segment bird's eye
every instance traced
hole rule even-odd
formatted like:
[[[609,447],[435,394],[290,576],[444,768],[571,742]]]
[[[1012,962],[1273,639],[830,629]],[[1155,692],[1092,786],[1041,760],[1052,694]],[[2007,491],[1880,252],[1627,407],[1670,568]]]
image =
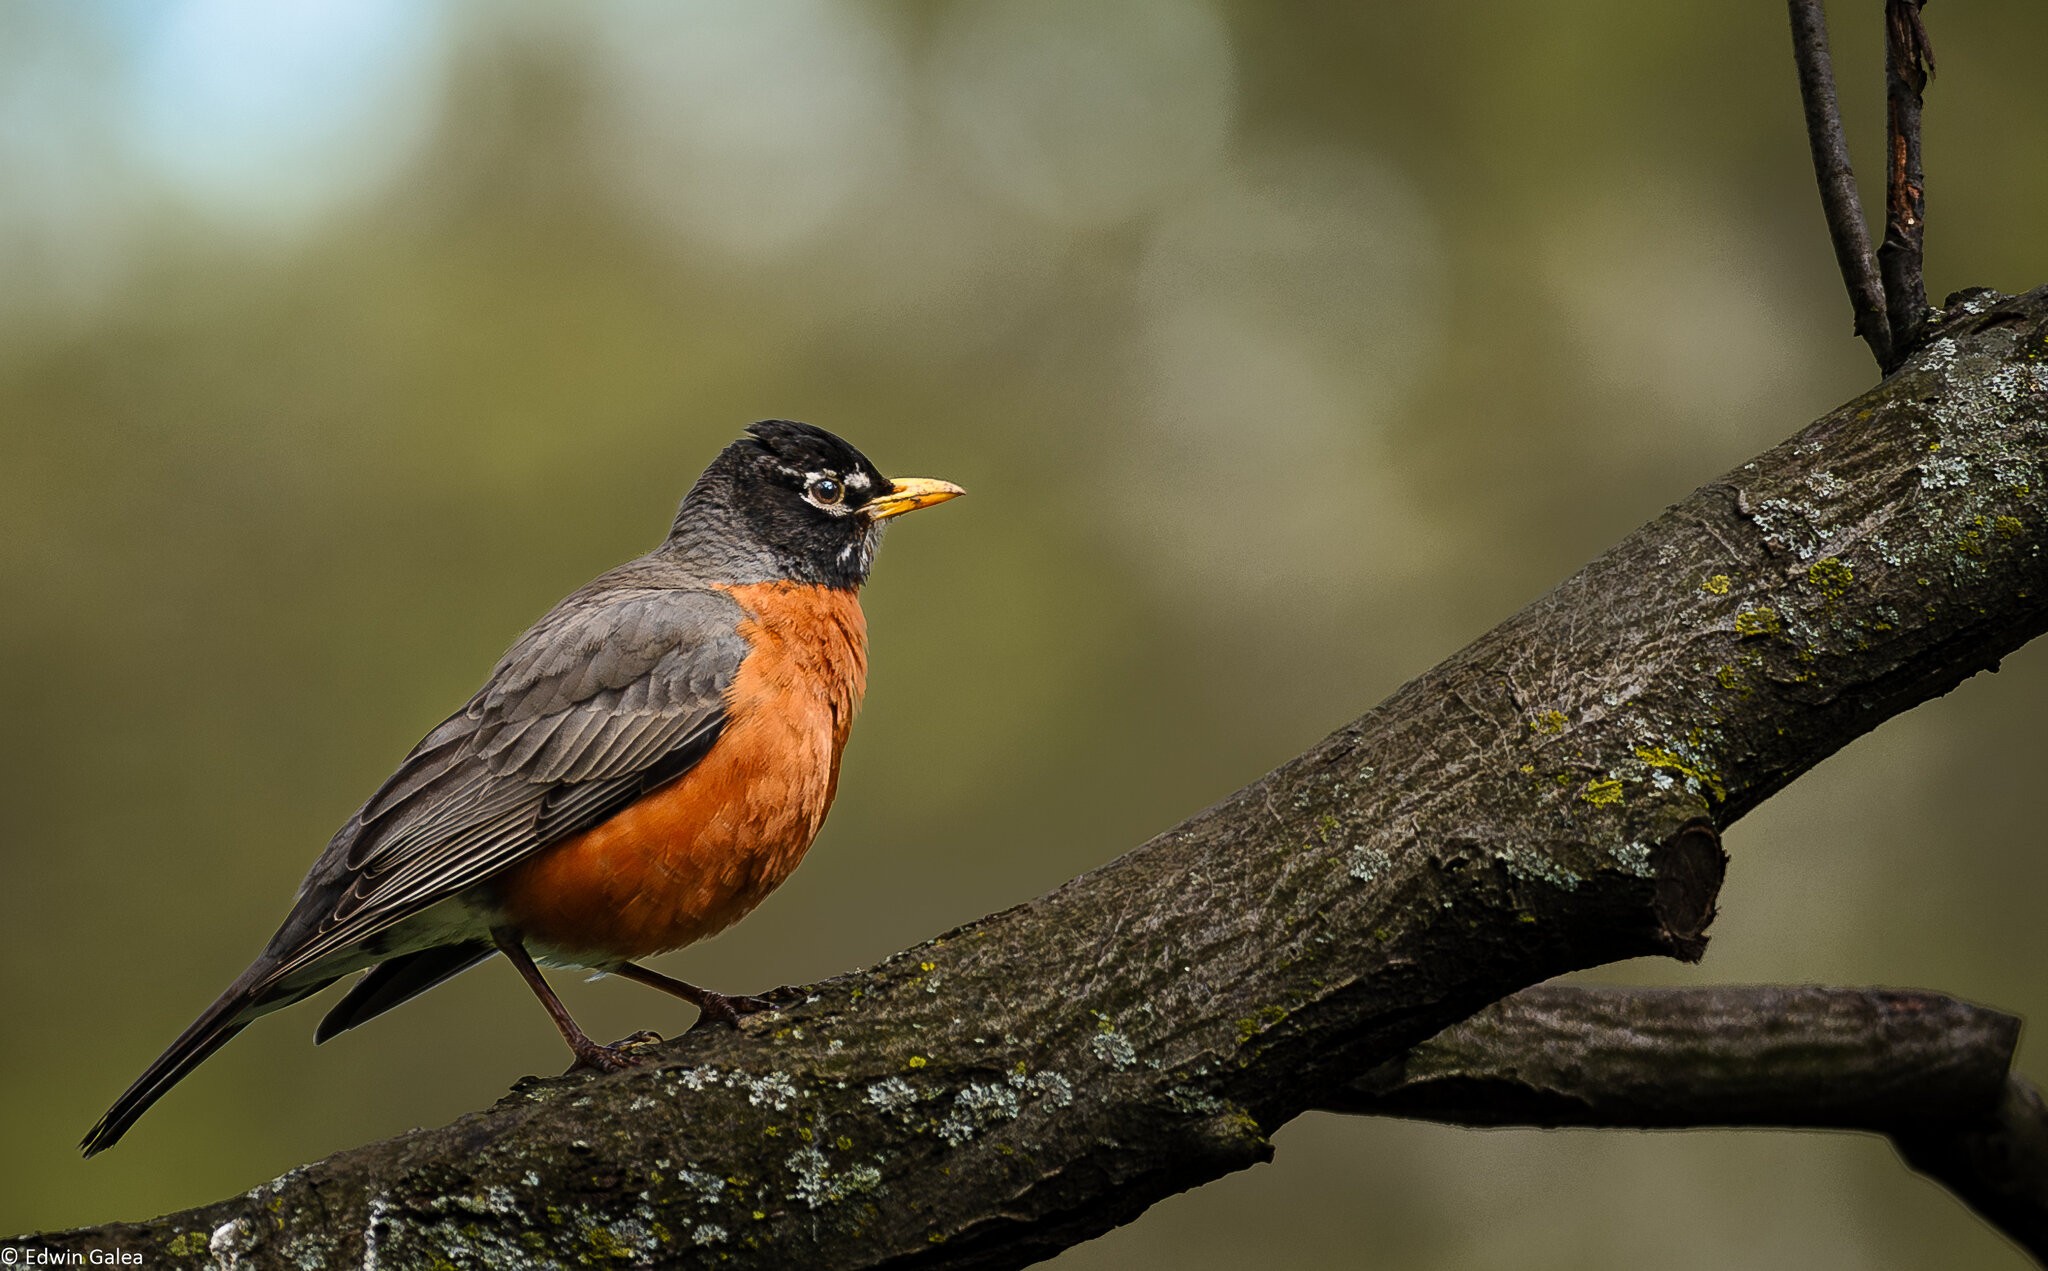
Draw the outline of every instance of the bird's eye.
[[[844,496],[844,486],[838,481],[829,477],[820,477],[811,481],[808,487],[808,493],[816,503],[827,506],[839,504]]]

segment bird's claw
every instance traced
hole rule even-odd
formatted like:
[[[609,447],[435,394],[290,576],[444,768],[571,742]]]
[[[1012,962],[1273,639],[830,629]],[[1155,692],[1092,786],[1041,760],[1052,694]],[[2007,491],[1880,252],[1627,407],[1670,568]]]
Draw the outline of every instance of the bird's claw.
[[[565,1074],[587,1071],[614,1073],[649,1063],[649,1057],[636,1052],[635,1046],[647,1044],[638,1040],[643,1037],[654,1037],[654,1034],[638,1034],[612,1046],[593,1044],[575,1050],[575,1061]]]
[[[767,997],[715,994],[707,992],[699,1005],[700,1014],[691,1031],[712,1023],[736,1026],[741,1017],[775,1009],[778,1003]]]

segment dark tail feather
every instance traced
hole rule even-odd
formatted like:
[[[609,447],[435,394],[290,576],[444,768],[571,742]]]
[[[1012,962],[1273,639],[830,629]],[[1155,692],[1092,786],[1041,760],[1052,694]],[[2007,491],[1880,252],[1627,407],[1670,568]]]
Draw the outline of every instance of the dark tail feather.
[[[466,970],[497,953],[490,943],[474,942],[427,949],[386,960],[365,974],[322,1020],[314,1036],[319,1044],[392,1008]]]
[[[90,1157],[118,1142],[136,1120],[174,1085],[257,1018],[317,990],[319,984],[295,992],[253,991],[247,986],[255,971],[253,967],[212,1005],[159,1056],[98,1121],[79,1144],[85,1156]]]

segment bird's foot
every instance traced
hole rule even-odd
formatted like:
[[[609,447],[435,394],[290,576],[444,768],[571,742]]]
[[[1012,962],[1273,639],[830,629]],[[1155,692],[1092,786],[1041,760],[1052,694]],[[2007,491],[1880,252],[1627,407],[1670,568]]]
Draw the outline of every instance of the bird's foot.
[[[590,1042],[574,1047],[575,1061],[566,1072],[593,1071],[605,1073],[615,1073],[650,1062],[650,1057],[639,1052],[643,1047],[662,1040],[657,1034],[642,1031],[609,1046]]]
[[[735,1027],[742,1016],[775,1009],[778,1003],[767,997],[722,994],[700,989],[704,997],[697,1003],[701,1013],[691,1030],[712,1023]]]

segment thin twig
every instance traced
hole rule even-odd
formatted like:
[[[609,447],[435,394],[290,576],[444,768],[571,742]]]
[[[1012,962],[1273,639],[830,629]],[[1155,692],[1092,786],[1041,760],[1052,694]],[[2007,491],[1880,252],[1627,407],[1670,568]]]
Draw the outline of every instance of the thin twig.
[[[1881,284],[1855,182],[1839,112],[1821,0],[1788,0],[1799,84],[1815,171],[1825,217],[1837,260],[1854,311],[1854,332],[1866,341],[1883,372],[1893,367],[1893,340],[1887,316],[1886,294]]]
[[[1798,63],[1798,96],[1806,108],[1806,143],[1812,147],[1812,174],[1821,186],[1821,211],[1827,215],[1827,233],[1835,246],[1835,264],[1841,267],[1841,282],[1849,291],[1849,307],[1855,310],[1855,333],[1867,341],[1881,371],[1892,369],[1892,331],[1884,313],[1884,289],[1878,280],[1878,265],[1870,252],[1870,229],[1864,225],[1864,206],[1855,194],[1855,172],[1849,166],[1849,144],[1841,132],[1841,106],[1835,102],[1835,69],[1827,54],[1827,16],[1821,12],[1821,0],[1787,0],[1792,12],[1792,59]]]
[[[1928,301],[1923,278],[1924,182],[1921,159],[1922,92],[1934,69],[1933,51],[1919,12],[1926,0],[1886,0],[1887,160],[1887,214],[1885,235],[1878,256],[1885,291],[1894,365],[1918,343],[1927,321]]]

